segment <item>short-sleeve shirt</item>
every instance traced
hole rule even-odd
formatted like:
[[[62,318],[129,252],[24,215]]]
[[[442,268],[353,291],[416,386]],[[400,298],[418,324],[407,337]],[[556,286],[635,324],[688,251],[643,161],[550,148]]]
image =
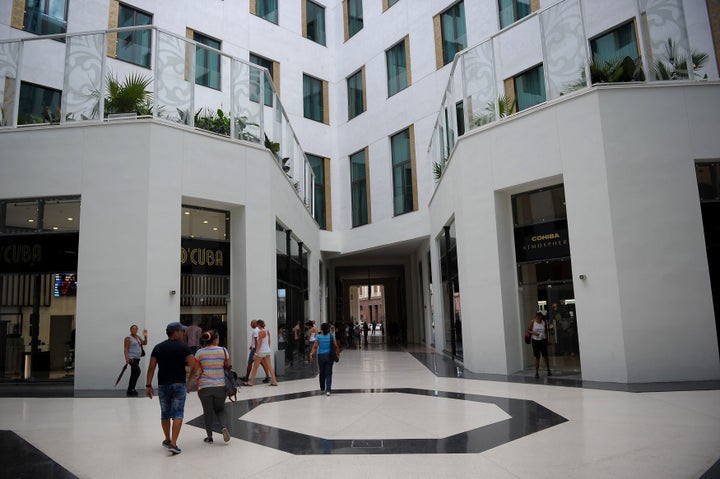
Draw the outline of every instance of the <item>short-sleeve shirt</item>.
[[[315,338],[318,342],[318,349],[317,354],[329,354],[331,351],[331,340],[335,339],[335,334],[322,335],[324,334],[320,334]]]
[[[178,340],[174,340],[168,339],[156,345],[152,351],[151,356],[156,359],[158,367],[158,385],[165,385],[186,382],[186,357],[192,355],[190,348],[185,342]]]
[[[200,349],[196,352],[195,357],[199,362],[202,368],[202,373],[199,379],[198,385],[198,389],[213,387],[222,387],[225,385],[224,364],[227,354],[225,348],[218,346],[211,346]]]

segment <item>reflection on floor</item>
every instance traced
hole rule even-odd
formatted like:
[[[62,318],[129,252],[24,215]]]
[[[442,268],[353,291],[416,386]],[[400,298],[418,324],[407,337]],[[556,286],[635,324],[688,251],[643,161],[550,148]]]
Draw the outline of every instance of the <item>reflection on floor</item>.
[[[426,347],[388,348],[372,341],[366,348],[345,350],[333,373],[333,395],[320,394],[312,365],[293,365],[275,388],[261,383],[239,390],[239,402],[227,405],[233,439],[227,444],[216,434],[214,444],[205,444],[202,411],[196,392],[188,396],[180,439],[181,454],[173,457],[163,448],[157,399],[113,397],[98,393],[96,397],[0,398],[0,430],[11,431],[60,466],[35,475],[32,468],[44,461],[41,457],[10,453],[1,457],[0,477],[18,477],[17,471],[28,472],[27,477],[133,478],[137,477],[248,478],[315,478],[322,474],[350,478],[527,478],[544,477],[707,478],[720,477],[720,386],[710,383],[695,384],[692,391],[681,385],[653,385],[650,392],[627,392],[629,388],[583,382],[579,379],[474,374]],[[0,450],[11,451],[15,449],[7,433],[0,436]]]

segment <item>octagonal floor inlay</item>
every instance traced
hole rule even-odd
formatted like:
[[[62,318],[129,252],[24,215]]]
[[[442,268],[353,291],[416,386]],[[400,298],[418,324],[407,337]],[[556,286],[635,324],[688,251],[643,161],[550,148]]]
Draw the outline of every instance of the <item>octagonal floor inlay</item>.
[[[244,400],[226,404],[226,410],[230,420],[228,427],[233,437],[294,454],[445,454],[478,453],[567,421],[561,416],[533,401],[444,391],[404,388],[395,389],[336,390],[330,398],[317,390]],[[424,433],[411,437],[402,437],[409,429],[408,424],[398,425],[373,433],[367,429],[363,431],[353,428],[352,424],[334,430],[322,429],[325,422],[334,423],[343,414],[338,414],[337,402],[344,396],[365,395],[369,394],[397,410],[396,399],[407,395],[425,397],[433,401],[431,410],[443,420],[445,406],[456,404],[455,400],[482,404],[485,417],[484,425],[472,424],[473,428],[439,438],[427,437],[426,428],[420,427]],[[312,410],[324,412],[322,420],[312,425],[295,422],[307,411],[297,405],[303,404]],[[429,423],[431,414],[424,409],[418,409],[408,400],[403,399],[407,411],[414,411],[414,424]],[[495,422],[487,422],[488,415],[496,414],[495,407],[503,412],[507,418],[494,417]],[[202,416],[187,422],[191,425],[203,428],[204,422]],[[277,403],[279,408],[260,409],[254,419],[250,413],[260,407]],[[368,415],[368,398],[364,398],[360,407]],[[426,406],[430,403],[421,400],[415,404]],[[448,421],[455,424],[460,420],[455,418]],[[306,399],[317,403],[298,402]],[[348,433],[337,434],[340,429]]]
[[[376,394],[369,393],[337,394],[320,401],[317,397],[300,398],[288,401],[262,404],[239,419],[305,434],[309,433],[329,439],[400,439],[423,438],[439,439],[509,419],[509,415],[494,404],[423,395],[399,393]],[[332,420],[327,420],[330,407],[332,411]]]

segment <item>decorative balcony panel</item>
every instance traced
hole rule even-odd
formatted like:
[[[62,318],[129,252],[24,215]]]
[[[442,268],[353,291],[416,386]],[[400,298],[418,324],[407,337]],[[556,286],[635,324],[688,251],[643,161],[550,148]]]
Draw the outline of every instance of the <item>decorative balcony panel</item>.
[[[660,80],[693,79],[697,77],[693,71],[692,62],[683,62],[683,58],[688,58],[691,50],[689,42],[682,0],[639,0],[643,50],[646,56],[647,66],[650,72],[646,77],[649,81]]]
[[[76,35],[67,37],[66,41],[65,60],[66,65],[61,107],[62,115],[59,121],[99,121],[101,94],[103,90],[103,62],[106,37],[105,32],[96,34]]]
[[[21,57],[23,44],[19,42],[13,43],[0,43],[0,127],[15,126],[17,121],[16,114],[16,97],[19,88],[18,75],[19,62]]]
[[[173,35],[158,31],[157,36],[157,53],[155,75],[155,99],[154,104],[156,111],[155,115],[168,120],[193,126],[194,122],[194,95],[195,61],[195,45]]]
[[[544,69],[546,76],[546,92],[548,100],[556,98],[573,89],[577,89],[586,76],[585,72],[587,55],[587,44],[583,24],[581,8],[579,0],[567,0],[542,11],[539,15],[543,40]]]
[[[468,50],[462,55],[459,72],[463,78],[465,92],[464,105],[464,112],[470,130],[496,120],[495,109],[497,93],[493,47],[493,40],[488,40]]]

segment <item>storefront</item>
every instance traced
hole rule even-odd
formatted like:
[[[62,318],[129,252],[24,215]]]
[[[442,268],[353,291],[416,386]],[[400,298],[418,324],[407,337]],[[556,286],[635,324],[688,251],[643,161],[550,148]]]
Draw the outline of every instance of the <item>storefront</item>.
[[[512,197],[519,298],[521,313],[519,329],[522,333],[538,311],[542,311],[547,321],[550,342],[549,353],[551,369],[580,374],[580,354],[578,340],[578,328],[573,285],[565,197],[563,185],[552,187],[516,195]],[[531,347],[527,346],[524,351],[524,366],[530,368],[534,362]]]
[[[78,289],[77,267],[80,197],[62,197],[0,201],[0,380],[72,379],[74,375],[76,297]]]

